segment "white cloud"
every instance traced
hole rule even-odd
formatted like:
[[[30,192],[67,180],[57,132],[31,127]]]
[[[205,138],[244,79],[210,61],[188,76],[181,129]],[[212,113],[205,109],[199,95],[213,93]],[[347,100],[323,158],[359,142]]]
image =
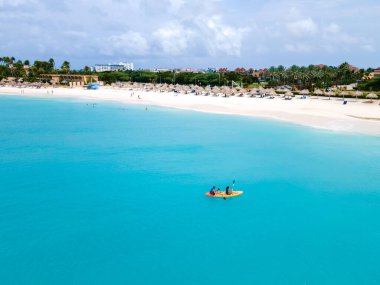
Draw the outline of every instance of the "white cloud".
[[[290,52],[295,52],[308,53],[313,51],[313,46],[305,43],[299,42],[301,43],[291,43],[285,44],[285,49]]]
[[[0,0],[0,7],[12,6],[14,7],[23,5],[28,4],[32,4],[36,2],[35,0]]]
[[[291,35],[298,37],[312,36],[316,34],[318,31],[318,25],[310,18],[306,18],[308,19],[304,19],[288,23],[287,24],[287,28]]]
[[[374,32],[380,29],[378,18],[380,11],[380,4],[372,0],[364,0],[360,3],[354,0],[284,0],[248,1],[238,0],[234,2],[223,0],[93,0],[90,6],[87,0],[0,0],[0,55],[13,55],[19,58],[42,59],[54,56],[59,62],[59,57],[69,58],[89,64],[93,64],[99,61],[145,60],[147,66],[167,65],[169,56],[177,66],[185,65],[199,67],[197,64],[208,66],[242,66],[251,62],[265,66],[289,62],[298,64],[302,54],[303,60],[323,62],[337,58],[355,59],[359,62],[374,61],[374,53],[380,44],[380,35]]]
[[[193,31],[187,28],[185,28],[179,23],[172,23],[160,28],[153,33],[153,38],[157,41],[157,45],[158,45],[160,49],[164,54],[176,56],[188,51],[191,41],[194,36]]]
[[[326,35],[327,34],[335,35],[341,32],[341,27],[335,23],[330,23],[328,26],[324,27],[323,31]]]
[[[217,55],[240,56],[243,40],[244,35],[248,33],[249,29],[245,27],[246,28],[235,28],[229,25],[223,24],[221,16],[215,16],[207,18],[199,18],[198,22],[198,26],[204,35],[205,36],[203,39],[207,44],[207,48],[210,55]]]
[[[102,50],[103,54],[110,56],[120,54],[124,56],[139,56],[144,55],[148,52],[149,46],[147,41],[139,32],[130,31],[119,35],[113,35],[107,38],[103,41],[103,45]]]
[[[214,15],[209,17],[200,16],[193,19],[191,22],[187,21],[183,23],[180,21],[170,22],[157,29],[153,34],[153,40],[159,48],[159,53],[172,56],[181,55],[189,56],[190,54],[199,55],[199,51],[204,51],[203,56],[217,56],[221,55],[234,56],[240,56],[243,42],[243,37],[247,32],[248,28],[235,28],[222,22],[221,16]]]
[[[86,32],[73,30],[65,30],[61,33],[63,33],[63,35],[74,38],[78,39],[82,39],[88,37],[88,34]]]
[[[170,6],[170,11],[173,13],[175,13],[179,11],[183,6],[186,2],[185,0],[169,0]]]
[[[363,44],[361,47],[364,51],[369,52],[374,52],[376,51],[375,47],[371,44]]]

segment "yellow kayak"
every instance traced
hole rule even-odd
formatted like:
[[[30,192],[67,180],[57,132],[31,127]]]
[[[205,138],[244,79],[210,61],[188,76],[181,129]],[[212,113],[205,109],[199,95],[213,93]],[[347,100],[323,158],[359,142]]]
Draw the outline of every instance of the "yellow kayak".
[[[205,193],[206,196],[210,197],[223,198],[234,197],[242,195],[245,192],[241,191],[231,191],[233,192],[229,195],[225,193],[227,192],[221,191],[217,191],[216,190],[215,195],[210,194],[210,192]]]

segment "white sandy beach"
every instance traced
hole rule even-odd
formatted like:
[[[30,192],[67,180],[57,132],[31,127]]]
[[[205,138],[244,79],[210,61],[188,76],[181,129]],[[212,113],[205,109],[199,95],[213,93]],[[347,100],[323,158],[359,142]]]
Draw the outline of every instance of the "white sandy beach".
[[[0,87],[0,94],[5,95],[26,96],[48,98],[68,98],[91,101],[113,101],[128,104],[139,104],[145,106],[153,105],[213,113],[241,115],[281,120],[311,127],[337,131],[366,134],[380,136],[380,108],[378,99],[371,103],[363,103],[369,100],[348,99],[348,105],[343,105],[342,99],[333,98],[329,100],[325,97],[301,99],[296,97],[291,100],[285,100],[281,97],[273,99],[237,97],[224,97],[196,96],[192,94],[181,94],[149,92],[108,88],[104,87],[98,90],[88,90],[77,88],[51,88],[45,89],[4,87]]]

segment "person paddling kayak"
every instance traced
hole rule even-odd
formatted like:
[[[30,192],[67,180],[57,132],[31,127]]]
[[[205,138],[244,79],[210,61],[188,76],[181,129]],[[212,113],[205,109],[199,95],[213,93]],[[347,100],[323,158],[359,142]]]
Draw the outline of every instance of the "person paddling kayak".
[[[242,195],[244,192],[240,190],[236,190],[234,189],[235,179],[232,184],[232,186],[227,186],[225,189],[225,191],[220,189],[221,188],[216,188],[216,186],[213,186],[209,191],[205,193],[205,196],[217,198],[221,198],[225,200],[227,199],[225,198],[230,198]]]
[[[232,193],[231,188],[230,190],[230,186],[227,186],[226,189],[226,195],[231,195]]]

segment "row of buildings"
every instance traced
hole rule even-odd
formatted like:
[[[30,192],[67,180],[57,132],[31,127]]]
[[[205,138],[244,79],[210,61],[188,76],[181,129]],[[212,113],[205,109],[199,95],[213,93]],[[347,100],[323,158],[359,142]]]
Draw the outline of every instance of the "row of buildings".
[[[109,64],[96,64],[92,69],[92,71],[99,72],[114,72],[119,71],[134,70],[134,63],[129,63],[119,62],[121,63]]]
[[[118,62],[120,63],[104,64],[96,64],[91,68],[93,72],[100,72],[98,73],[107,72],[114,72],[121,71],[134,70],[134,63],[130,63]],[[169,71],[172,72],[174,71],[179,73],[182,72],[205,73],[208,72],[215,72],[219,71],[215,68],[210,68],[205,70],[188,68],[178,69],[169,69],[159,68],[155,68],[153,69],[147,69],[148,71],[155,72],[165,72]]]
[[[380,76],[380,66],[379,68],[370,73],[367,77],[367,79],[371,79],[375,77]]]

